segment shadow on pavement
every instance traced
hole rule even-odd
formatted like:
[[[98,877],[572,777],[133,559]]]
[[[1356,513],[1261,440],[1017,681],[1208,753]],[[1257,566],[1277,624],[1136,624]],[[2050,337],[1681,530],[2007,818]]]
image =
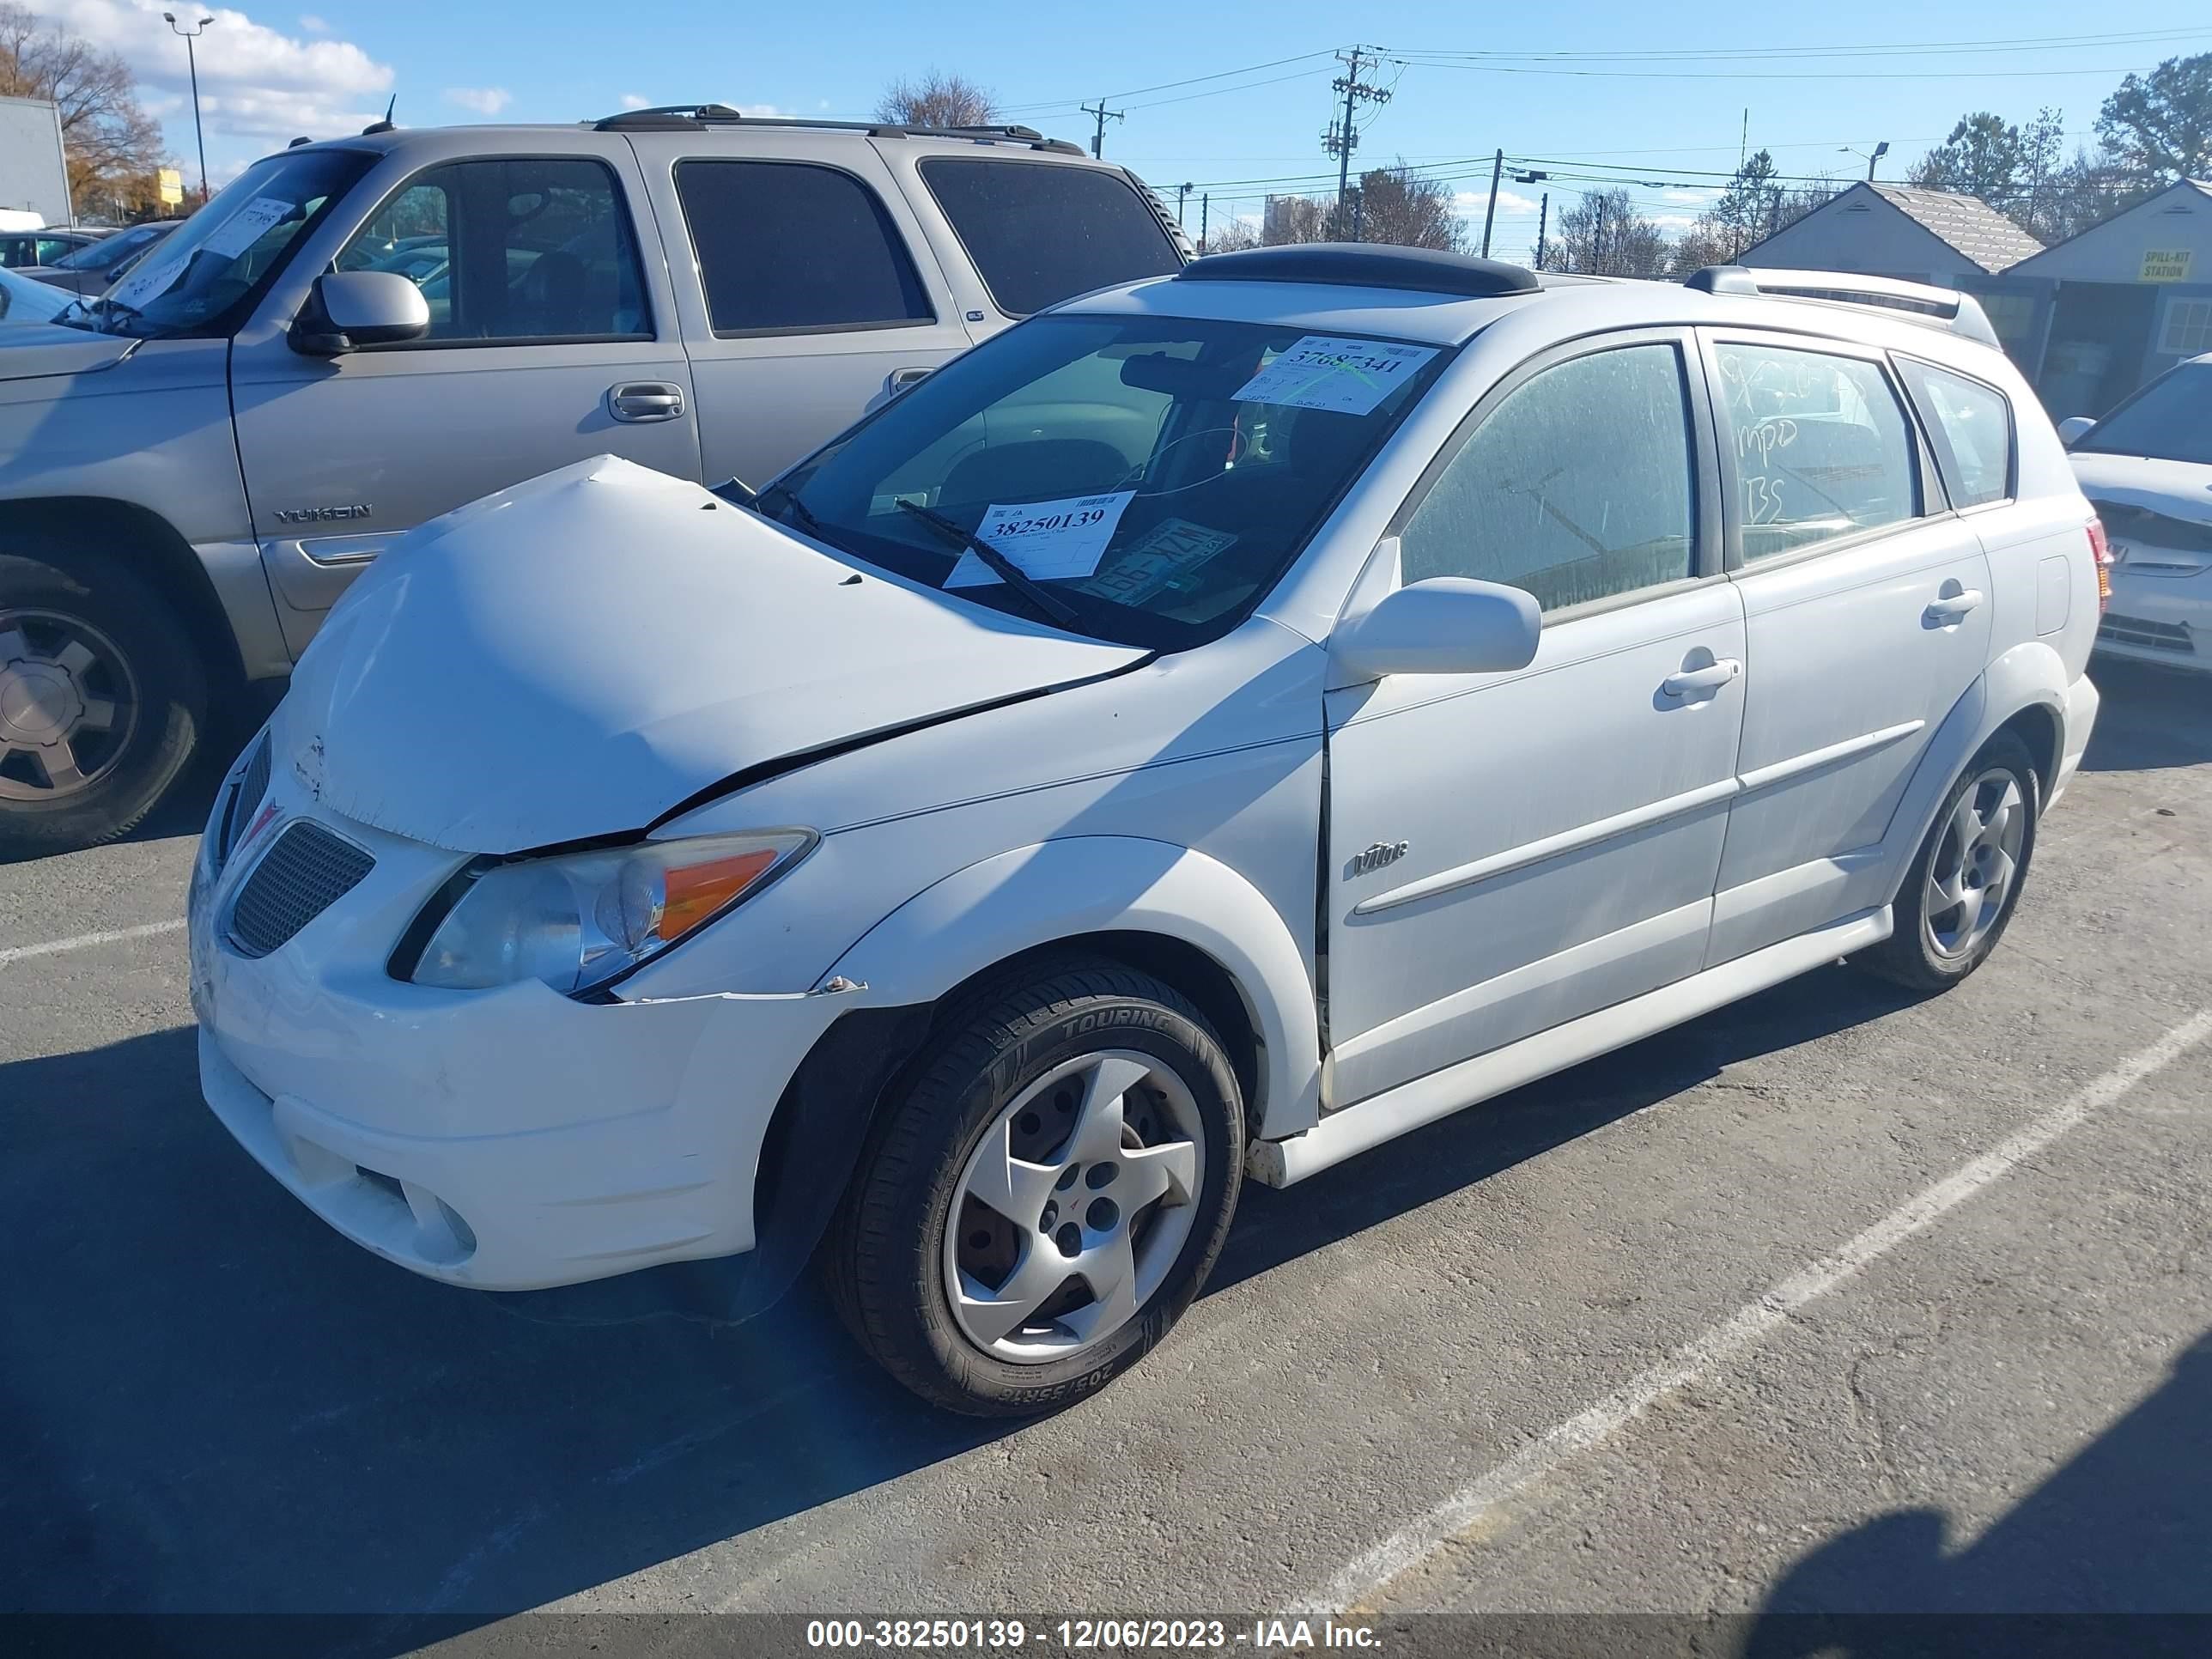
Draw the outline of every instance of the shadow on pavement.
[[[2102,698],[2098,717],[2082,765],[2088,771],[2133,771],[2181,767],[2212,761],[2212,676],[2100,659],[2092,663],[2091,674]]]
[[[2203,1654],[2211,1638],[2212,1540],[2212,1333],[2181,1351],[2165,1382],[1971,1543],[1948,1538],[1945,1515],[1934,1508],[1899,1511],[1875,1519],[1810,1551],[1771,1588],[1742,1645],[1743,1659],[1795,1659],[1811,1655],[2039,1655],[2046,1653]]]
[[[199,1103],[194,1032],[185,1027],[0,1070],[0,1201],[20,1269],[0,1310],[0,1410],[19,1447],[0,1492],[0,1610],[368,1613],[342,1644],[349,1655],[403,1652],[428,1633],[406,1616],[443,1615],[437,1630],[528,1608],[791,1518],[1023,1429],[933,1414],[877,1372],[810,1291],[742,1327],[678,1311],[686,1300],[560,1291],[506,1298],[443,1287],[392,1267],[333,1235],[252,1164]],[[1225,1285],[1475,1181],[1710,1076],[1722,1065],[1889,1012],[1899,995],[1842,969],[1817,975],[1378,1149],[1344,1178],[1283,1194],[1252,1188],[1215,1282]]]

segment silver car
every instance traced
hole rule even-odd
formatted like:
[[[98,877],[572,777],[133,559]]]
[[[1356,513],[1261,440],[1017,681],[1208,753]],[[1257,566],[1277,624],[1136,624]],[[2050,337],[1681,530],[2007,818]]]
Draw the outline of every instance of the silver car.
[[[940,130],[754,118],[713,106],[628,112],[586,125],[391,131],[290,149],[258,162],[116,282],[49,325],[0,332],[0,855],[76,847],[118,835],[143,817],[191,758],[211,711],[245,682],[284,675],[355,574],[405,531],[493,489],[601,453],[690,480],[765,479],[970,344],[1078,292],[1181,268],[1189,252],[1158,201],[1130,174],[1022,127]]]

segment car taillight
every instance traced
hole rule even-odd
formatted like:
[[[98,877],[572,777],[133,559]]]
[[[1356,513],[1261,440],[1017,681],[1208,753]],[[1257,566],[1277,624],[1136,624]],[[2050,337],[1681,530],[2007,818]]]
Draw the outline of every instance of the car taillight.
[[[2111,569],[2115,562],[2104,526],[2100,520],[2092,518],[2087,526],[2088,542],[2095,571],[2100,616],[2107,610],[2112,595]]]

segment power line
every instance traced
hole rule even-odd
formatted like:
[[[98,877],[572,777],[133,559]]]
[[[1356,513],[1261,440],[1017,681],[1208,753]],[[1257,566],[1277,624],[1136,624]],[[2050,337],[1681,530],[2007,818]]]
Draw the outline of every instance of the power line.
[[[1106,97],[1122,100],[1280,67],[1289,64],[1335,56],[1335,48],[1324,48],[1259,64],[1147,87],[1107,94]],[[1071,100],[1036,101],[1029,104],[1006,106],[1002,113],[1017,113],[1052,109],[1076,102]]]
[[[2201,27],[2085,34],[2002,38],[1932,42],[1886,42],[1843,46],[1776,46],[1578,52],[1574,51],[1513,52],[1480,50],[1413,49],[1399,55],[1415,58],[1468,59],[1510,63],[1578,62],[1641,62],[1900,55],[1914,56],[2071,50],[2084,45],[2109,46],[2145,44],[2206,38],[2208,32]]]

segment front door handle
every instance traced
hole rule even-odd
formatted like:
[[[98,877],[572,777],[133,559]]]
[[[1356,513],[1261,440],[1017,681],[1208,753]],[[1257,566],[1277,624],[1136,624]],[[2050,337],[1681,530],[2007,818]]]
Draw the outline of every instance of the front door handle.
[[[1948,626],[1962,619],[1982,602],[1983,595],[1979,590],[1966,589],[1955,593],[1947,594],[1929,603],[1923,611],[1923,622],[1929,627]]]
[[[929,375],[933,372],[931,368],[924,367],[910,367],[896,370],[889,377],[888,390],[895,396],[910,388]]]
[[[684,412],[684,402],[681,387],[666,382],[624,383],[610,388],[607,396],[609,410],[615,419],[632,422],[661,422],[681,417]]]
[[[1662,692],[1671,697],[1686,697],[1694,693],[1718,690],[1741,675],[1742,665],[1739,659],[1722,659],[1701,667],[1683,669],[1668,677],[1662,684]]]

